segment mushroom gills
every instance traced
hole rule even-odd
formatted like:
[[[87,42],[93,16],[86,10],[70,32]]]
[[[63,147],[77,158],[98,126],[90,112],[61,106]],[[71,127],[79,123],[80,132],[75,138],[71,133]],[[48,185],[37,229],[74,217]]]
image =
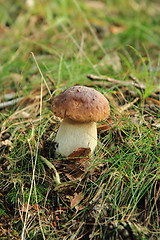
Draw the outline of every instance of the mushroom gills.
[[[91,153],[92,155],[94,151],[97,144],[97,133],[96,122],[81,123],[68,119],[64,119],[61,124],[57,133],[56,138],[55,140],[58,145],[56,149],[56,153],[67,156],[71,154],[71,153],[79,148],[89,148],[91,149]]]

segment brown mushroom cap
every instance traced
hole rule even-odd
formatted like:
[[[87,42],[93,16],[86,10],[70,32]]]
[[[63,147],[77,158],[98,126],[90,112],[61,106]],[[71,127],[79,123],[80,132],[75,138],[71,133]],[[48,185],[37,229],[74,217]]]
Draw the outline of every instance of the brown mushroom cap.
[[[88,87],[82,86],[74,86],[65,90],[55,97],[52,104],[52,110],[55,115],[64,119],[68,118],[79,122],[95,122],[100,121],[106,118],[107,118],[110,113],[110,109],[108,101],[102,94],[94,89]]]

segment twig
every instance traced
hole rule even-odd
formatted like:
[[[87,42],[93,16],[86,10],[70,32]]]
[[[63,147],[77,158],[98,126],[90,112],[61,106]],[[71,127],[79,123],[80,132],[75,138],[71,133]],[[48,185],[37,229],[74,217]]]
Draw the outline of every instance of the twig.
[[[16,92],[12,92],[4,94],[3,99],[9,100],[13,99],[16,95]]]
[[[140,84],[139,78],[138,80],[132,73],[131,75],[130,73],[129,78],[135,82],[135,83]]]
[[[122,113],[132,106],[135,104],[133,103],[135,103],[140,99],[138,97],[136,98],[131,102],[128,103],[120,107],[120,108],[119,112]]]
[[[46,74],[46,76],[51,84],[52,84],[54,88],[55,85],[54,80],[51,78],[49,74]]]
[[[24,98],[22,97],[8,101],[0,103],[0,109],[11,106],[19,102]]]
[[[91,80],[104,81],[106,81],[112,83],[121,85],[125,85],[125,86],[127,85],[134,86],[139,89],[143,89],[143,91],[146,87],[145,84],[143,84],[139,83],[139,84],[132,81],[122,81],[118,80],[105,76],[96,76],[92,74],[88,74],[87,77],[88,78]],[[104,82],[103,84],[105,84]]]

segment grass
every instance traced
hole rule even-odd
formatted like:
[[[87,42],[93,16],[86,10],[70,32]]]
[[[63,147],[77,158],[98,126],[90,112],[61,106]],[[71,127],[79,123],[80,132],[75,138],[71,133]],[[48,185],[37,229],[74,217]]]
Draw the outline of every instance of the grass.
[[[20,102],[9,107],[1,108],[0,117],[0,173],[1,177],[0,190],[0,235],[2,239],[73,239],[158,239],[160,235],[160,227],[159,210],[160,173],[159,120],[160,116],[159,97],[159,48],[160,44],[159,35],[159,14],[160,4],[156,1],[93,1],[78,1],[74,0],[52,1],[35,1],[34,6],[29,8],[26,1],[17,1],[13,4],[11,0],[2,4],[0,11],[1,28],[0,45],[1,62],[0,71],[0,99],[2,103],[14,98],[23,97]],[[78,84],[90,86],[101,92],[108,97],[111,108],[111,116],[106,120],[98,124],[98,145],[94,154],[89,161],[89,167],[86,171],[86,160],[84,155],[70,159],[54,159],[54,148],[53,144],[59,124],[59,119],[55,118],[51,111],[51,97],[66,88]],[[92,81],[87,78],[87,74],[109,77],[118,80],[118,84],[105,81]],[[42,156],[53,164],[55,168],[51,169],[42,161]],[[142,84],[145,88],[138,88],[127,83],[128,81]],[[55,170],[59,175],[61,184],[57,186],[55,180]],[[6,98],[8,93],[15,93],[14,97]]]

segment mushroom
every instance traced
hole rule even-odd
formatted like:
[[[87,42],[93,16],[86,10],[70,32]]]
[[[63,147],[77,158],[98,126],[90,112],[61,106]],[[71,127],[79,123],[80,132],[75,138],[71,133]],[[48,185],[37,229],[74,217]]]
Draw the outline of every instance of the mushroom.
[[[58,130],[55,140],[57,147],[55,152],[65,156],[71,155],[70,154],[79,148],[90,148],[92,155],[94,151],[97,144],[97,133],[96,122],[100,121],[108,117],[110,113],[110,109],[108,101],[102,94],[94,89],[84,86],[74,86],[65,90],[59,94],[55,97],[52,103],[52,110],[55,115],[63,119]]]

